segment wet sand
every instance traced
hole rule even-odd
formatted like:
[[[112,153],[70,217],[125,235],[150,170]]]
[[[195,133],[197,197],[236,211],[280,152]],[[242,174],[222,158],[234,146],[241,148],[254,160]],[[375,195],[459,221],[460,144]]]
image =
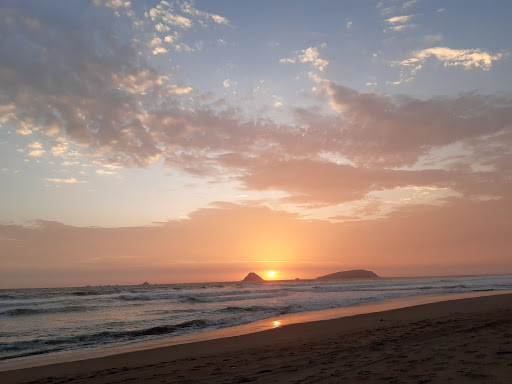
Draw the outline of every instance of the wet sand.
[[[490,296],[446,301],[321,321],[288,325],[256,333],[138,351],[78,361],[0,372],[0,383],[275,383],[512,383],[512,293]]]

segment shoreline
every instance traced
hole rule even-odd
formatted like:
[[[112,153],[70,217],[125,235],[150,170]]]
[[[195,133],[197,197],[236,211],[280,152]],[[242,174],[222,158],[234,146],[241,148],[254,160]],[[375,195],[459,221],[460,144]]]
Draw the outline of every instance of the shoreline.
[[[187,358],[213,360],[215,356],[237,353],[241,355],[247,354],[247,349],[275,349],[284,345],[311,342],[318,340],[330,340],[335,337],[352,338],[351,332],[378,331],[382,333],[379,329],[392,323],[408,321],[410,326],[416,321],[447,316],[459,316],[479,313],[488,316],[497,311],[512,313],[512,294],[509,290],[460,294],[425,295],[358,305],[327,310],[289,314],[244,325],[217,330],[194,335],[144,342],[87,353],[80,358],[67,362],[55,360],[55,356],[35,357],[29,360],[39,360],[39,366],[27,367],[28,360],[0,363],[0,380],[4,383],[20,383],[54,376],[79,377],[87,372],[98,372],[97,379],[88,382],[110,382],[100,379],[103,373],[125,367],[127,371],[117,372],[122,376],[134,373],[129,368],[152,367],[166,362],[171,356],[174,361]],[[508,349],[502,354],[510,358]],[[221,359],[219,366],[224,366]],[[189,379],[190,374],[184,378]]]
[[[293,313],[267,318],[244,324],[210,330],[205,330],[195,333],[133,342],[121,345],[99,347],[76,351],[67,351],[50,354],[42,354],[0,361],[0,373],[5,371],[30,368],[48,365],[79,361],[153,349],[226,338],[262,332],[289,325],[315,322],[386,311],[445,301],[476,297],[512,294],[512,290],[505,291],[489,291],[454,293],[432,294],[420,295],[355,304],[343,307]]]

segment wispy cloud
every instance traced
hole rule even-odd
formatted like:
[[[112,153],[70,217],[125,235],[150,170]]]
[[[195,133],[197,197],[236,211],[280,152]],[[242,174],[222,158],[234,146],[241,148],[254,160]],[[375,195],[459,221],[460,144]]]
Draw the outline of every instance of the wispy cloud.
[[[109,171],[101,169],[97,170],[96,169],[96,173],[97,173],[101,175],[117,175],[117,172],[113,171]]]
[[[167,90],[169,95],[185,95],[191,93],[193,90],[193,88],[191,87],[182,86],[178,85],[170,85],[165,89]]]
[[[494,62],[504,58],[503,53],[492,54],[479,49],[467,49],[459,50],[446,47],[434,47],[414,52],[411,58],[401,61],[400,64],[404,66],[414,66],[425,61],[429,58],[434,58],[442,62],[445,67],[454,66],[459,66],[465,69],[479,68],[483,70],[490,70]]]
[[[413,16],[414,15],[404,15],[402,16],[395,16],[387,19],[386,21],[391,24],[404,24],[410,21]]]
[[[102,5],[107,7],[116,9],[119,8],[129,8],[131,5],[131,1],[121,0],[93,0],[94,4],[97,5]]]
[[[76,178],[72,177],[70,178],[46,178],[45,180],[59,184],[69,184],[84,183],[87,181],[78,181]]]
[[[436,43],[442,41],[444,38],[444,36],[440,33],[436,34],[434,34],[426,35],[424,39],[426,42],[431,43]]]
[[[420,0],[408,0],[410,1],[406,1],[402,6],[402,9],[407,9],[412,7],[419,3]]]
[[[386,22],[390,25],[389,26],[385,31],[391,31],[398,32],[415,27],[415,25],[410,23],[409,23],[414,16],[415,15],[404,15],[400,16],[394,16],[387,19],[386,18]]]

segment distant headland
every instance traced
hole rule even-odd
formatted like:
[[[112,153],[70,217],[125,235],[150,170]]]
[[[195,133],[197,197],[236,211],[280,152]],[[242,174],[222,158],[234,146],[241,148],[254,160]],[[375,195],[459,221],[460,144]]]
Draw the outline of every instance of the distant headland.
[[[348,271],[343,271],[330,274],[323,276],[317,277],[316,280],[325,281],[330,280],[353,279],[381,278],[378,275],[371,271],[365,270],[350,270]]]
[[[350,270],[346,271],[342,271],[318,277],[314,280],[324,281],[328,281],[350,279],[370,279],[381,278],[377,274],[371,271],[365,270]],[[267,280],[265,280],[254,272],[251,272],[241,281],[246,282],[263,282]],[[302,279],[297,278],[296,281],[300,281]]]

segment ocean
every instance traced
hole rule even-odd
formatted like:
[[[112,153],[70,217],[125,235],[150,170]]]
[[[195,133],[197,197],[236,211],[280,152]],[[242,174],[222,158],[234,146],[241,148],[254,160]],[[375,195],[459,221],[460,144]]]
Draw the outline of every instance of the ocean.
[[[259,284],[237,282],[154,285],[0,290],[0,362],[30,356],[82,351],[190,334],[248,323],[285,314],[320,310],[420,295],[508,290],[512,290],[512,275],[483,276],[408,278],[385,278],[373,280],[350,280],[335,282],[321,282],[312,280],[267,282]]]

